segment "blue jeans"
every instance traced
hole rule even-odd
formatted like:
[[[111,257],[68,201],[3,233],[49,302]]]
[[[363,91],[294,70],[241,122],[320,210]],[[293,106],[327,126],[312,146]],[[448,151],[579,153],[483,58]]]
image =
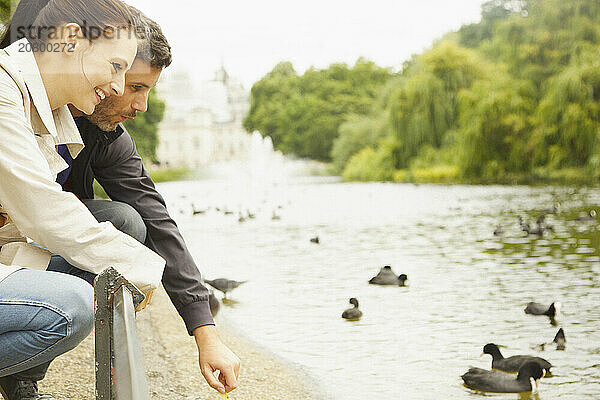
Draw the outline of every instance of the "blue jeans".
[[[93,288],[80,279],[56,272],[22,269],[11,274],[0,282],[0,377],[15,374],[20,378],[38,380],[42,378],[45,371],[36,371],[35,367],[48,363],[59,355],[74,348],[91,332],[94,320],[93,297]],[[31,369],[30,373],[21,376],[17,374]]]
[[[74,267],[58,255],[53,255],[47,271],[23,270],[16,271],[0,282],[0,376],[14,375],[17,379],[38,380],[43,379],[50,363],[53,359],[77,346],[91,331],[93,324],[93,282],[96,274]],[[128,234],[143,243],[146,236],[146,228],[141,217],[133,208],[126,204],[104,200],[84,200],[83,202],[99,222],[109,221],[118,229]]]

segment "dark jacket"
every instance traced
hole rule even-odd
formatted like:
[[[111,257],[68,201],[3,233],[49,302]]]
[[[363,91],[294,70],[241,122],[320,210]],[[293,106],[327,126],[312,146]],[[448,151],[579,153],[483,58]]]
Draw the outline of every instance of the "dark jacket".
[[[77,122],[85,147],[73,162],[70,178],[70,190],[80,199],[94,199],[93,184],[94,178],[98,181],[112,200],[129,204],[140,214],[147,228],[147,236],[145,245],[157,253],[166,260],[166,267],[163,274],[162,283],[173,304],[183,319],[190,334],[192,330],[200,326],[214,323],[209,308],[207,288],[201,283],[201,275],[175,223],[168,213],[164,199],[156,190],[154,184],[144,166],[131,137],[121,124],[113,132],[104,132],[85,118],[80,118]]]

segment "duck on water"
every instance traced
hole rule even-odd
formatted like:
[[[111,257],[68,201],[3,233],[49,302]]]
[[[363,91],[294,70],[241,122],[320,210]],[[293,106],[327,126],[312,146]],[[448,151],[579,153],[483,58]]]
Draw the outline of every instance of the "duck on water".
[[[524,310],[525,314],[538,315],[545,315],[551,318],[555,318],[559,316],[561,307],[561,302],[554,302],[548,306],[540,303],[534,302],[529,302]]]
[[[545,376],[546,372],[537,362],[526,362],[518,371],[516,380],[512,375],[497,371],[490,371],[479,368],[470,368],[467,373],[461,376],[466,386],[472,389],[480,391],[500,393],[510,393],[537,392],[540,379]]]
[[[483,349],[483,354],[488,354],[492,356],[492,369],[508,372],[518,372],[522,366],[529,362],[533,362],[537,363],[545,370],[549,373],[552,366],[552,364],[543,358],[526,355],[517,355],[506,358],[502,355],[497,345],[493,343],[487,343]]]
[[[362,316],[362,312],[358,309],[359,305],[357,298],[349,298],[349,303],[353,305],[353,307],[345,310],[342,314],[342,318],[353,321],[359,320]]]
[[[566,339],[565,334],[563,328],[560,328],[556,334],[552,342],[548,343],[543,343],[534,347],[537,349],[543,351],[545,350],[546,346],[556,345],[556,350],[562,351],[566,349]]]
[[[384,266],[378,273],[377,275],[372,278],[368,281],[369,284],[386,285],[403,286],[407,286],[407,279],[408,279],[406,274],[401,274],[397,276],[393,271],[390,266]]]

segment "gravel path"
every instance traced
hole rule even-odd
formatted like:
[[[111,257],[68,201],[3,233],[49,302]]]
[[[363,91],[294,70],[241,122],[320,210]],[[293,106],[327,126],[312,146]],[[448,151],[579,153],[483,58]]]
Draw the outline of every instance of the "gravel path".
[[[145,358],[145,363],[152,399],[171,400],[188,400],[221,399],[214,390],[208,386],[201,374],[198,366],[197,351],[193,338],[187,335],[182,321],[169,300],[163,289],[155,293],[151,305],[138,314],[137,322]],[[218,315],[216,320],[221,338],[242,360],[239,387],[231,393],[232,400],[275,399],[297,400],[320,399],[302,374],[235,334],[220,322]],[[40,383],[41,393],[51,393],[59,400],[95,400],[93,333],[72,351],[56,359],[52,364],[45,380]]]

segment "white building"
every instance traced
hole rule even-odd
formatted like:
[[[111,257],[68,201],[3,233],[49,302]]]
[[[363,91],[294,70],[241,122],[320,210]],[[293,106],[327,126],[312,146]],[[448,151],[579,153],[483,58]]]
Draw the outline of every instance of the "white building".
[[[249,107],[249,94],[239,81],[231,78],[223,67],[217,71],[213,80],[196,85],[187,73],[175,73],[158,85],[158,96],[166,102],[164,119],[160,123],[158,131],[159,143],[156,155],[163,166],[197,168],[216,162],[247,158],[251,139],[241,125]]]

